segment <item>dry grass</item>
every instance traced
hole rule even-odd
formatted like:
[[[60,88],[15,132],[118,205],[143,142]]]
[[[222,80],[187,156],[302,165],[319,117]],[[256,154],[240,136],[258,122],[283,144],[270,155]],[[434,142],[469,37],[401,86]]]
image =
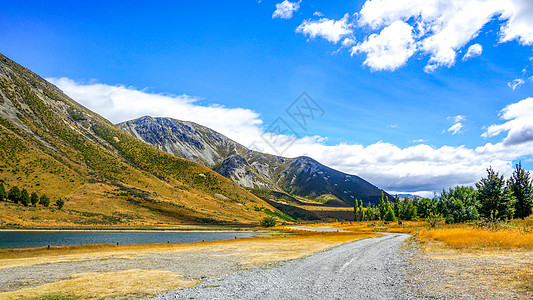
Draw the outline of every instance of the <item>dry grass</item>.
[[[425,240],[430,239],[443,242],[447,245],[455,248],[468,249],[493,249],[497,248],[502,249],[533,249],[533,233],[525,233],[517,229],[502,229],[497,231],[493,231],[485,229],[471,228],[447,228],[443,229],[438,229],[421,232],[416,237],[421,240]]]
[[[424,259],[424,265],[430,266],[428,270],[424,269],[414,276],[433,278],[438,273],[440,277],[438,279],[439,285],[431,285],[428,291],[430,298],[440,293],[445,294],[449,292],[460,294],[483,295],[488,299],[494,299],[509,298],[511,293],[515,299],[531,299],[533,295],[533,251],[523,248],[512,248],[492,247],[488,248],[470,247],[454,247],[442,241],[431,239],[418,239],[421,243],[423,250],[420,254],[420,259]],[[424,284],[424,280],[415,284]]]
[[[146,297],[167,291],[179,289],[195,285],[198,281],[184,280],[183,276],[174,272],[154,270],[148,270],[132,269],[130,270],[111,272],[87,273],[76,274],[69,279],[41,285],[36,287],[26,288],[11,292],[0,293],[0,299],[35,298],[41,298],[53,294],[58,294],[83,298],[101,298],[114,297],[118,295],[125,296],[131,298]]]
[[[338,232],[324,233],[316,234],[318,233],[301,232],[300,235],[281,237],[269,237],[249,239],[242,239],[242,242],[237,241],[234,243],[222,243],[215,251],[222,251],[246,258],[240,263],[250,265],[259,265],[272,262],[282,261],[295,259],[314,254],[351,241],[378,236],[378,234],[372,233],[344,233]]]

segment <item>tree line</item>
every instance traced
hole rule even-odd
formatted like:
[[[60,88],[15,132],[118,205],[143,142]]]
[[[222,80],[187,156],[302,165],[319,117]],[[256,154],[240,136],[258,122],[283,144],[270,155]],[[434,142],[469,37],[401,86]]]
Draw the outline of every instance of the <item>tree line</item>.
[[[388,197],[384,197],[382,192],[379,204],[364,206],[362,201],[355,200],[354,211],[354,220],[359,221],[383,220],[387,221],[406,220],[415,220],[419,218],[437,217],[442,218],[448,223],[456,223],[483,219],[492,221],[505,220],[516,218],[524,219],[532,214],[533,202],[533,182],[529,172],[522,168],[521,163],[517,163],[511,177],[507,180],[490,166],[487,170],[487,176],[476,183],[475,187],[457,186],[448,190],[443,190],[439,197],[410,199],[406,197],[401,201],[397,195],[393,201],[389,201]]]
[[[20,189],[19,187],[15,186],[11,187],[8,192],[4,186],[3,182],[0,182],[0,201],[10,201],[16,204],[21,204],[24,206],[30,206],[28,205],[36,206],[39,204],[45,207],[50,207],[50,199],[47,195],[43,194],[40,196],[35,192],[30,193],[24,188]],[[60,210],[64,205],[64,200],[60,198],[61,199],[56,200],[55,204]]]

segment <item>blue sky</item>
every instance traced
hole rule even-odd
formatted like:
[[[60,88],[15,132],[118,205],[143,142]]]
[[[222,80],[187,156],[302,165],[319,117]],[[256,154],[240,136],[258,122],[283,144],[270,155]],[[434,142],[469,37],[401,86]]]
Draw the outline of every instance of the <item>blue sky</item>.
[[[146,114],[164,115],[203,123],[233,138],[247,146],[280,116],[297,128],[284,110],[305,90],[325,112],[323,116],[310,121],[306,131],[297,129],[300,139],[284,156],[309,155],[330,166],[359,175],[391,191],[430,193],[455,184],[471,184],[484,174],[484,170],[489,164],[509,175],[513,161],[522,160],[527,168],[533,169],[529,140],[533,126],[527,122],[528,114],[502,121],[500,117],[503,108],[533,96],[533,7],[526,0],[480,1],[472,0],[432,1],[401,0],[402,5],[391,5],[391,0],[352,1],[262,1],[226,2],[218,1],[128,1],[11,1],[4,3],[0,15],[0,52],[56,84],[76,100],[117,123],[143,114],[143,103],[130,113],[118,113],[130,109],[119,106],[102,91],[107,89],[149,102],[149,96],[168,96],[170,102],[161,99],[160,109],[146,109]],[[525,141],[510,150],[502,143],[513,131],[523,134]],[[182,101],[189,106],[172,114],[165,105],[173,101]],[[489,154],[471,151],[488,144],[504,147]],[[403,156],[397,161],[380,157],[364,158],[377,152],[373,147],[382,149],[387,157]],[[489,126],[507,124],[494,135],[486,132]],[[470,150],[468,154],[449,157],[442,153],[461,153],[462,149]],[[462,61],[472,44],[472,56]],[[460,24],[460,31],[449,30],[455,24]],[[445,21],[436,25],[435,15]],[[210,113],[226,116],[206,118]],[[439,2],[457,4],[449,8]],[[131,100],[131,108],[141,102]],[[226,120],[235,121],[235,128]]]

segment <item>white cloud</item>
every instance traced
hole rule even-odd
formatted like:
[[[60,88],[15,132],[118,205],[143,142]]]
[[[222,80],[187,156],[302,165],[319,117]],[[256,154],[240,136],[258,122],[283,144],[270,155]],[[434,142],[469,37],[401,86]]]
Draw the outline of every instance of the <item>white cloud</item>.
[[[473,44],[468,48],[467,53],[463,56],[462,60],[465,61],[471,58],[476,57],[481,55],[483,47],[479,44]]]
[[[454,123],[456,123],[466,120],[466,116],[462,115],[456,115],[458,116],[450,117],[447,119],[452,119]]]
[[[351,35],[352,31],[350,23],[348,21],[349,16],[347,13],[342,19],[338,20],[333,20],[324,18],[317,20],[304,20],[302,24],[297,27],[296,32],[306,35],[313,39],[317,37],[321,37],[335,44],[339,42],[341,38],[346,36]]]
[[[275,5],[276,9],[271,17],[274,18],[290,19],[293,17],[293,13],[297,11],[300,7],[300,2],[302,1],[296,2],[291,2],[286,0],[282,2]]]
[[[112,122],[117,123],[148,115],[155,117],[171,117],[181,120],[192,121],[213,128],[233,139],[245,143],[251,143],[255,136],[259,136],[262,132],[260,126],[262,122],[260,115],[248,109],[238,108],[229,108],[217,105],[209,106],[204,106],[197,104],[198,98],[186,95],[177,95],[154,94],[121,85],[113,86],[98,83],[82,84],[67,78],[46,78],[52,83],[57,86],[68,95],[84,106],[100,114]]]
[[[364,42],[357,45],[352,48],[352,55],[362,52],[366,53],[367,57],[363,64],[368,66],[373,70],[388,70],[392,71],[404,65],[407,61],[416,51],[416,47],[412,33],[413,27],[402,21],[396,21],[382,30],[379,34],[371,34]]]
[[[533,45],[533,1],[529,0],[367,0],[357,15],[357,21],[344,25],[352,30],[356,30],[355,35],[364,34],[366,42],[353,49],[352,53],[367,53],[367,59],[365,63],[375,70],[394,70],[401,66],[415,53],[428,54],[430,59],[424,69],[427,73],[442,67],[450,67],[455,64],[457,53],[478,35],[485,25],[492,21],[497,21],[501,25],[498,30],[499,38],[498,42],[517,41],[524,45]],[[482,48],[480,44],[474,44],[468,48],[467,54],[462,58],[465,60],[481,54]],[[390,34],[385,34],[385,30],[394,24],[400,35]],[[337,43],[339,38],[333,39],[327,38],[331,42]],[[313,36],[321,36],[325,39],[327,35],[316,34]],[[380,59],[388,60],[387,64],[379,61]],[[318,21],[306,21],[310,24],[314,24]],[[376,31],[382,31],[378,36]],[[409,32],[407,26],[411,27]]]
[[[425,144],[418,144],[405,148],[401,148],[389,143],[379,142],[365,146],[358,144],[325,145],[326,138],[318,136],[300,138],[283,154],[290,157],[307,155],[330,167],[352,174],[356,174],[386,190],[416,193],[430,194],[455,185],[471,185],[485,175],[485,169],[490,166],[508,176],[512,173],[512,160],[528,155],[533,155],[533,117],[533,98],[529,98],[503,108],[501,116],[506,122],[500,125],[491,125],[484,136],[494,136],[504,132],[508,133],[504,140],[495,144],[489,143],[471,150],[463,146],[457,147],[444,146],[437,148]],[[198,98],[185,95],[176,96],[150,93],[121,85],[113,86],[98,83],[82,84],[66,78],[54,79],[49,80],[78,102],[102,115],[115,123],[147,115],[169,117],[197,122],[220,132],[246,146],[254,144],[254,149],[276,154],[261,137],[265,132],[260,115],[248,109],[213,106],[203,106],[197,103]],[[288,140],[294,137],[280,136],[280,140]],[[426,140],[413,141],[420,143]]]
[[[508,83],[508,86],[514,91],[526,82],[523,79],[519,78],[516,79],[515,79],[511,82]]]
[[[411,143],[423,143],[428,141],[430,140],[424,139],[420,138],[422,139],[416,139],[411,141]]]
[[[533,98],[528,98],[521,101],[509,105],[502,109],[500,115],[501,119],[506,121],[505,123],[498,125],[493,125],[489,126],[482,136],[485,137],[493,137],[507,131],[507,135],[504,140],[504,144],[507,146],[512,145],[517,145],[527,143],[533,141]]]
[[[313,16],[322,17],[325,15],[321,12],[317,11],[313,13]]]
[[[447,131],[452,133],[454,135],[458,133],[459,133],[463,126],[462,123],[458,122],[459,123],[456,123],[449,128],[448,127]]]

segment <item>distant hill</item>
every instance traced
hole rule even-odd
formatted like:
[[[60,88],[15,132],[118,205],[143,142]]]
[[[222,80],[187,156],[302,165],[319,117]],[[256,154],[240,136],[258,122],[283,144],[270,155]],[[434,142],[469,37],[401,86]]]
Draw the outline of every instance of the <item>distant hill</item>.
[[[120,128],[141,140],[173,155],[195,161],[213,169],[219,173],[231,179],[243,187],[283,192],[296,196],[304,197],[335,206],[353,206],[355,199],[378,203],[382,190],[358,176],[344,173],[325,166],[309,157],[287,158],[263,153],[251,150],[213,130],[192,122],[181,121],[169,118],[161,118],[145,116],[137,119],[117,124]]]
[[[92,226],[107,225],[126,226],[203,223],[256,223],[266,215],[265,210],[278,213],[275,208],[225,177],[200,164],[161,151],[123,131],[99,115],[85,108],[67,96],[59,89],[42,78],[0,54],[0,179],[8,187],[17,186],[39,194],[45,193],[52,198],[52,202],[61,197],[67,201],[63,209],[27,208],[0,201],[0,223],[7,223],[31,226]],[[180,155],[198,161],[199,157],[192,152],[196,146],[192,136],[180,129],[173,134],[177,139],[185,141],[190,137],[190,141],[182,146],[192,145],[190,156]],[[213,149],[213,158],[202,151],[205,164],[219,162],[217,155],[229,156],[234,153],[221,145],[218,149]],[[154,133],[153,138],[166,138]],[[164,140],[148,140],[156,144]]]

